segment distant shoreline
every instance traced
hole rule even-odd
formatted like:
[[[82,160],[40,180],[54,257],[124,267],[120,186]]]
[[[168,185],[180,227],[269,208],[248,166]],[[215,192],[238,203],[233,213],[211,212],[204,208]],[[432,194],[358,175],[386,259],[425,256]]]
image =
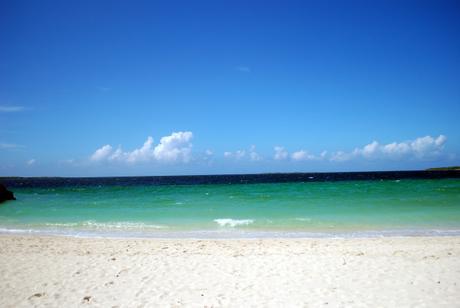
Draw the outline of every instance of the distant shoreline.
[[[460,171],[460,166],[452,166],[450,167],[441,167],[429,168],[425,170],[427,171]]]

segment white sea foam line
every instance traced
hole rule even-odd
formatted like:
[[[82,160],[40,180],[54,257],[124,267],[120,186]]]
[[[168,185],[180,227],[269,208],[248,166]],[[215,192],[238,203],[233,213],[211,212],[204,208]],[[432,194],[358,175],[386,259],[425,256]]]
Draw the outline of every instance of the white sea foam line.
[[[155,229],[162,229],[169,228],[166,226],[156,225],[152,225],[143,223],[127,222],[98,222],[89,220],[91,221],[87,221],[68,223],[45,223],[44,225],[47,227],[64,227],[68,228],[73,227],[88,227],[98,229],[150,229],[148,228]]]
[[[251,219],[244,219],[240,220],[228,218],[222,218],[220,219],[215,219],[214,222],[215,222],[221,226],[223,227],[227,226],[231,227],[235,227],[239,225],[248,225],[253,223],[255,221]]]
[[[0,227],[0,234],[10,234],[51,235],[90,238],[181,238],[204,239],[237,239],[242,238],[249,239],[272,238],[372,238],[395,237],[441,236],[460,236],[460,229],[440,230],[435,229],[419,230],[374,230],[351,232],[323,232],[261,231],[255,231],[248,232],[234,229],[225,231],[210,230],[192,231],[169,231],[141,232],[113,233],[109,231],[105,232],[100,230],[88,231],[73,231],[41,229],[28,229],[6,228]]]
[[[313,219],[309,218],[300,217],[296,218],[293,220],[300,221],[305,221],[309,222]]]

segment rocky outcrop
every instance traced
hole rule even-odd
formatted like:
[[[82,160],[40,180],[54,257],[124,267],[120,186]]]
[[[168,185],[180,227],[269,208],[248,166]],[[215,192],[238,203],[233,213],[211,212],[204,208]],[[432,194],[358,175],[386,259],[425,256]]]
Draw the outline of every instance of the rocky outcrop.
[[[1,203],[8,200],[16,200],[16,198],[14,196],[13,192],[9,191],[3,184],[0,184],[0,203]]]

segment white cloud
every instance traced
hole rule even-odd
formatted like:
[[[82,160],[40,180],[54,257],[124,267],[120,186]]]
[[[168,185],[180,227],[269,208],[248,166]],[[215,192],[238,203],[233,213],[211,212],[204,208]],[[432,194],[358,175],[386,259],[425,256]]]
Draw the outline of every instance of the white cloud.
[[[346,161],[352,158],[352,154],[346,153],[342,151],[338,151],[334,153],[333,153],[331,157],[330,158],[331,161],[335,161],[339,162]]]
[[[318,157],[312,154],[311,154],[304,150],[300,150],[300,151],[293,152],[291,155],[292,160],[297,161],[314,160],[318,159]]]
[[[0,105],[0,113],[5,113],[20,112],[25,110],[26,108],[22,106],[4,105]]]
[[[128,153],[124,153],[121,148],[122,147],[118,147],[114,152],[111,152],[109,157],[108,158],[109,161],[120,161],[127,160]]]
[[[258,161],[262,159],[262,158],[258,153],[254,152],[250,152],[249,155],[251,161]]]
[[[154,156],[153,139],[151,136],[148,136],[142,147],[134,150],[131,152],[123,153],[121,149],[122,148],[118,148],[116,152],[113,154],[116,155],[113,159],[125,159],[127,162],[132,163],[147,161],[151,160]]]
[[[373,142],[365,146],[361,149],[355,149],[355,151],[356,151],[365,157],[368,158],[372,157],[379,151],[380,147],[378,142],[377,141],[373,141]]]
[[[307,161],[318,161],[327,160],[335,162],[342,162],[356,159],[375,160],[387,159],[394,160],[398,159],[425,160],[433,159],[443,154],[443,149],[447,139],[443,134],[437,137],[426,136],[407,141],[384,144],[374,141],[362,147],[358,147],[349,152],[341,151],[333,152],[323,151],[318,154],[313,154],[305,150],[298,150],[291,153],[281,146],[275,146],[273,160],[279,161],[283,160],[296,162]],[[122,162],[126,163],[151,162],[182,162],[186,163],[192,160],[192,132],[175,132],[160,139],[159,143],[155,144],[153,138],[149,136],[142,146],[131,151],[124,151],[121,146],[115,148],[107,144],[98,149],[89,157],[92,162]],[[224,158],[236,160],[259,161],[264,159],[257,151],[253,144],[249,149],[242,149],[231,152],[227,151],[223,153]],[[209,161],[215,153],[209,149],[198,155],[202,158],[194,158]],[[16,145],[0,144],[0,149],[16,147]]]
[[[418,138],[412,142],[410,145],[415,154],[419,157],[423,157],[427,155],[437,155],[440,151],[447,140],[446,136],[441,135],[436,138],[429,136]]]
[[[192,132],[175,132],[170,135],[161,138],[159,144],[155,146],[153,138],[150,135],[140,148],[125,152],[120,146],[114,151],[112,145],[106,145],[95,151],[95,153],[89,158],[93,161],[115,161],[133,163],[153,161],[166,162],[176,162],[178,161],[187,162],[191,160],[191,151],[192,147],[191,140],[193,136]]]
[[[237,159],[241,159],[245,157],[246,153],[246,151],[244,150],[238,150],[234,153],[230,152],[227,152],[223,155],[226,155],[228,157],[233,157]]]
[[[383,153],[390,155],[401,155],[409,153],[411,150],[411,148],[409,144],[403,142],[399,143],[393,142],[394,143],[387,144],[383,146],[382,147],[381,149]]]
[[[212,150],[208,149],[205,150],[203,155],[201,155],[201,159],[204,161],[208,161],[206,162],[211,163],[213,161],[213,157],[214,153]]]
[[[112,146],[108,145],[105,145],[95,151],[90,158],[93,161],[100,161],[105,159],[111,154],[112,150]]]
[[[249,156],[251,161],[257,161],[262,160],[262,157],[256,152],[256,148],[255,145],[252,145],[250,148],[249,152]]]
[[[429,136],[422,137],[412,140],[399,143],[395,142],[387,144],[379,144],[376,140],[362,148],[355,148],[352,152],[348,153],[341,151],[332,154],[330,158],[331,161],[347,161],[355,158],[376,159],[396,159],[404,157],[410,157],[420,159],[424,159],[433,158],[441,154],[445,143],[447,139],[445,135],[441,135],[436,138]]]
[[[327,151],[324,151],[319,155],[312,154],[305,150],[299,150],[294,152],[289,155],[289,152],[283,147],[279,146],[275,146],[274,149],[275,153],[273,158],[275,159],[273,160],[286,160],[290,158],[293,161],[298,161],[317,160],[321,160],[325,159],[328,153]]]
[[[246,151],[244,150],[237,150],[235,153],[235,158],[240,159],[244,157],[245,157],[246,153]]]
[[[306,158],[307,152],[302,150],[298,151],[297,151],[291,154],[291,158],[294,160],[298,161],[303,160]]]
[[[36,159],[31,159],[29,160],[25,163],[29,166],[34,165],[36,163]]]
[[[256,152],[256,148],[253,144],[249,149],[250,150],[238,150],[234,152],[227,151],[223,154],[225,158],[232,159],[240,160],[247,157],[252,161],[258,161],[262,160],[262,156]]]
[[[287,159],[289,155],[287,151],[283,148],[285,147],[277,146],[275,146],[274,149],[275,152],[274,157],[275,160],[283,160]]]
[[[224,152],[224,157],[227,158],[234,158],[238,160],[244,158],[246,155],[246,151],[244,150],[238,150],[233,153],[228,151]]]
[[[191,158],[191,150],[192,146],[190,142],[193,137],[193,133],[188,131],[186,132],[176,132],[169,136],[162,137],[159,144],[155,147],[154,151],[154,155],[157,160],[164,161],[174,161],[181,160],[184,162],[188,162]]]

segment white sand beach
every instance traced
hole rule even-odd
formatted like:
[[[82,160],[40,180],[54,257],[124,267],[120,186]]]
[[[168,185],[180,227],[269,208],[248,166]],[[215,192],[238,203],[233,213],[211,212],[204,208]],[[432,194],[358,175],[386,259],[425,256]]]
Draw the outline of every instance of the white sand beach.
[[[425,237],[350,239],[252,239],[224,240],[173,239],[105,239],[1,235],[0,240],[0,307],[70,307],[83,306],[106,307],[268,307],[376,307],[460,307],[460,237]]]

